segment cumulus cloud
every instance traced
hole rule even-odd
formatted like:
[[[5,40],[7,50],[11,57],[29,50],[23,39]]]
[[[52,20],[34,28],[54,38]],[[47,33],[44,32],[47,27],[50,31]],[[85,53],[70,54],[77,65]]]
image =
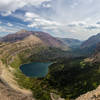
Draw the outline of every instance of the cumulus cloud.
[[[82,0],[0,0],[0,15],[4,16],[3,17],[3,21],[1,18],[2,24],[1,22],[0,26],[3,26],[5,21],[5,26],[12,28],[11,22],[12,23],[13,23],[13,28],[18,29],[19,27],[16,28],[17,22],[12,22],[13,21],[18,21],[19,24],[25,24],[21,26],[23,27],[23,28],[31,30],[41,30],[42,31],[46,30],[46,31],[54,34],[55,35],[60,34],[60,37],[62,34],[62,37],[74,37],[84,39],[88,38],[92,33],[93,36],[92,32],[95,33],[100,32],[100,10],[99,12],[100,6],[100,0],[86,0],[88,1]],[[11,18],[14,18],[12,21]],[[9,24],[6,23],[9,22]],[[9,17],[7,16],[10,15]],[[9,28],[8,30],[10,30]],[[52,31],[54,32],[51,32]]]
[[[0,0],[0,13],[2,16],[6,16],[10,15],[10,14],[18,9],[22,8],[28,5],[33,6],[38,6],[42,4],[44,2],[49,1],[51,0]]]
[[[0,21],[0,24],[2,24],[2,21]]]
[[[10,28],[11,27],[14,25],[8,22],[7,24]]]
[[[99,29],[100,29],[100,26],[95,24],[96,25],[89,25],[86,27],[85,28],[90,30]]]
[[[31,12],[26,12],[25,15],[25,17],[24,21],[31,21],[35,19],[35,18],[39,18],[41,17],[36,14]]]
[[[26,28],[24,27],[26,26],[21,24],[21,26],[18,22],[16,25],[14,25],[8,22],[9,23],[3,23],[3,26],[1,23],[0,28],[0,36],[2,36],[12,33],[18,32],[20,30]],[[13,27],[11,26],[13,25]],[[4,26],[4,24],[5,24],[5,25]]]
[[[87,24],[86,23],[85,21],[76,21],[69,23],[68,26],[71,27],[83,26]]]
[[[47,3],[44,3],[42,6],[46,8],[51,8],[51,4]]]
[[[58,28],[61,24],[54,21],[48,20],[42,18],[38,19],[39,18],[35,19],[34,20],[31,24],[30,24],[27,26],[32,28],[33,26],[33,28],[36,27],[46,29],[51,29]]]
[[[0,13],[2,14],[0,15],[4,16],[7,16],[11,14],[11,11],[4,11]]]
[[[100,25],[100,20],[95,23],[99,25]]]
[[[18,31],[18,29],[9,28],[9,27],[0,26],[0,34],[4,35],[6,35],[1,33],[13,33]]]
[[[77,2],[76,2],[74,3],[69,7],[74,8],[79,5],[78,4]]]
[[[25,17],[25,19],[23,20],[28,21],[32,23],[28,24],[28,27],[34,28],[35,27],[39,27],[45,29],[53,29],[57,28],[62,25],[62,24],[52,20],[46,19],[42,17],[41,17],[38,15],[34,13],[30,12],[26,12]]]

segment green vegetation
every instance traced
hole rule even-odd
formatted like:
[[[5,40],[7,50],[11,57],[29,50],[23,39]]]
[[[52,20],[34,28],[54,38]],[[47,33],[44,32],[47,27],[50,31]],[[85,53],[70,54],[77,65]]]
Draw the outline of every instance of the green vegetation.
[[[37,98],[37,100],[51,100],[50,98],[50,94],[51,92],[55,93],[68,100],[71,98],[75,98],[82,94],[94,89],[97,88],[97,87],[100,83],[99,76],[100,78],[100,64],[94,63],[87,63],[83,61],[83,58],[78,58],[70,59],[62,58],[64,59],[60,59],[55,63],[50,66],[48,75],[46,77],[42,78],[30,78],[23,75],[19,69],[19,68],[20,67],[16,68],[16,74],[15,72],[16,79],[18,83],[23,89],[24,86],[24,88],[32,90],[33,94],[33,96]],[[19,62],[21,61],[17,60],[15,61]],[[18,62],[17,64],[19,65]]]
[[[31,62],[36,62],[36,61],[40,62],[55,61],[61,56],[59,55],[65,56],[65,54],[66,52],[56,48],[51,48],[52,47],[48,48],[39,48],[43,50],[39,50],[38,48],[37,52],[32,55],[28,57],[26,57],[27,52],[29,54],[30,51],[29,50],[25,50],[24,52],[17,54],[15,58],[10,62],[10,66],[14,68],[15,68],[16,72],[17,73],[14,73],[16,77],[15,79],[18,83],[20,87],[21,85],[21,88],[24,88],[32,90],[33,94],[34,97],[40,100],[51,100],[50,97],[50,90],[52,90],[48,87],[50,87],[48,83],[45,78],[31,78],[27,77],[23,74],[22,73],[19,69],[19,65],[20,67],[22,63],[23,64]],[[53,52],[55,53],[52,53]]]
[[[60,94],[62,98],[63,97],[68,99],[69,98],[75,98],[82,94],[94,89],[97,88],[97,87],[100,83],[99,77],[100,79],[100,72],[99,74],[100,68],[100,64],[94,63],[88,63],[84,62],[80,59],[72,59],[68,60],[65,60],[59,63],[60,62],[56,63],[55,63],[51,66],[47,77],[48,83],[53,89],[57,90],[59,94]]]
[[[46,84],[44,80],[44,78],[31,78],[27,77],[23,74],[22,74],[20,70],[17,70],[15,74],[16,78],[15,79],[18,83],[20,87],[21,85],[21,89],[22,88],[30,89],[33,93],[33,96],[38,100],[51,100],[50,97],[50,91]]]
[[[82,60],[85,58],[77,58],[69,59],[70,56],[70,58],[72,57],[72,53],[70,52],[66,52],[56,48],[47,47],[49,48],[42,47],[40,47],[35,49],[31,48],[32,49],[28,48],[20,52],[18,52],[17,53],[16,48],[9,49],[9,53],[8,50],[5,56],[5,52],[2,57],[2,61],[7,65],[9,64],[11,67],[15,68],[16,72],[13,74],[16,76],[15,79],[21,87],[22,88],[30,89],[33,93],[33,96],[38,100],[51,100],[50,97],[50,93],[54,93],[58,95],[59,95],[67,100],[71,98],[75,98],[82,94],[94,89],[100,84],[100,79],[99,81],[100,75],[100,64],[96,63],[87,63]],[[42,62],[47,62],[49,61],[56,62],[49,67],[49,72],[47,76],[43,78],[31,78],[27,77],[24,75],[22,73],[19,69],[19,68],[22,64],[33,62],[37,62],[35,61]],[[0,54],[3,54],[2,53],[5,48],[4,49],[0,51]],[[77,53],[76,54],[77,56]],[[14,54],[16,55],[13,55]]]
[[[100,63],[84,62],[84,58],[82,58],[80,56],[88,57],[90,55],[94,52],[94,49],[96,45],[93,45],[88,48],[88,46],[87,46],[84,48],[77,48],[75,47],[69,51],[63,51],[64,44],[54,38],[44,34],[43,32],[32,32],[26,33],[29,31],[23,31],[25,32],[24,34],[20,32],[19,33],[21,34],[13,34],[4,38],[4,42],[0,42],[0,59],[8,68],[8,65],[15,69],[13,74],[15,75],[15,79],[18,83],[21,88],[23,88],[30,89],[32,92],[34,97],[38,100],[51,100],[50,95],[50,93],[54,93],[54,98],[59,98],[59,96],[60,96],[66,99],[66,100],[73,99],[77,97],[82,94],[94,89],[97,88],[98,85],[100,85]],[[49,71],[46,77],[40,78],[31,78],[26,76],[20,71],[19,67],[23,64],[33,62],[50,62],[55,62],[49,67]],[[77,40],[73,40],[75,41],[71,44],[69,45],[72,45]],[[79,44],[76,43],[78,47]],[[71,39],[70,44],[72,41]],[[75,58],[78,57],[79,57],[81,58]],[[68,50],[68,46],[67,49]]]

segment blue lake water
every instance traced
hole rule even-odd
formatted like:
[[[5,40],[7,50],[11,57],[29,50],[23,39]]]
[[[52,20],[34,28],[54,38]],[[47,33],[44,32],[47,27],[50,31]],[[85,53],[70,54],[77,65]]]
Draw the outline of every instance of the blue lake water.
[[[20,67],[20,69],[22,72],[24,74],[29,77],[45,77],[46,76],[48,72],[48,67],[52,64],[50,63],[46,63],[36,62],[32,62],[34,63],[25,64]]]

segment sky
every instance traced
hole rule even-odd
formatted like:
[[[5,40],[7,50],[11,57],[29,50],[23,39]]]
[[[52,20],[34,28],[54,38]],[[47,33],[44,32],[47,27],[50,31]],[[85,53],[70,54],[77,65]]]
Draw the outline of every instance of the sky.
[[[73,38],[81,40],[85,40],[89,38],[90,36],[95,35],[100,32],[100,0],[0,0],[0,36],[5,36],[5,35],[14,33],[22,29],[28,30],[31,31],[42,31],[47,32],[51,35],[56,37],[69,38]]]

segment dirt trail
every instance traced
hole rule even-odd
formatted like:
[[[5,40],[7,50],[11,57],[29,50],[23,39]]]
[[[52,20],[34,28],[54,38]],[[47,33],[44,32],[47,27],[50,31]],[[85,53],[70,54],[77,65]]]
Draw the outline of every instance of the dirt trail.
[[[26,90],[24,89],[20,89],[17,84],[16,81],[13,80],[13,76],[8,70],[2,63],[0,60],[0,100],[36,100],[34,99],[33,99],[31,91]]]

